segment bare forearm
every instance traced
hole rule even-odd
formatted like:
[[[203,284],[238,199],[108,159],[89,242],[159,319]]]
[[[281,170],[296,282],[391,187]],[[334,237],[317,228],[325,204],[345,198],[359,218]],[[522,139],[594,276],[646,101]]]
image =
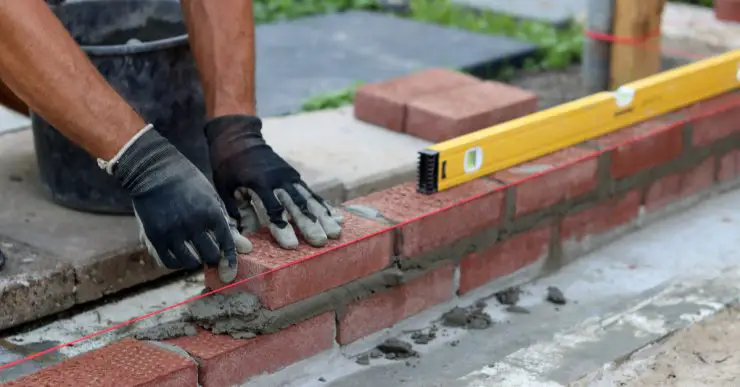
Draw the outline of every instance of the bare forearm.
[[[0,1],[0,52],[7,54],[0,56],[0,77],[17,96],[74,142],[94,156],[109,159],[139,130],[145,125],[144,121],[103,78],[45,3],[41,0]]]
[[[204,90],[208,117],[214,117],[233,114],[255,114],[255,74],[254,21],[251,0],[182,0],[182,7],[188,28],[191,47],[196,60]]]

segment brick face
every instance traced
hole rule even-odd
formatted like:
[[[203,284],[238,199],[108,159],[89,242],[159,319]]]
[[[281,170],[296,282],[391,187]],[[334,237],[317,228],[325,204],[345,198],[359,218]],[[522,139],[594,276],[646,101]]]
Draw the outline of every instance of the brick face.
[[[675,124],[684,117],[678,113],[676,115],[654,119],[620,130],[592,141],[602,149],[610,149],[610,173],[613,178],[618,179],[627,177],[670,161],[680,156],[683,150],[683,126]]]
[[[718,175],[718,180],[721,182],[725,182],[729,181],[734,180],[740,175],[740,150],[733,150],[720,158],[720,161]]]
[[[569,148],[494,174],[492,177],[507,184],[515,184],[515,215],[519,216],[549,207],[563,200],[569,200],[585,194],[596,189],[598,182],[598,152],[577,148]]]
[[[714,158],[709,158],[697,166],[686,172],[669,175],[658,180],[649,185],[645,197],[645,206],[647,210],[653,210],[662,207],[683,197],[690,196],[710,187],[714,181]]]
[[[411,258],[446,245],[485,229],[499,225],[503,215],[504,191],[498,183],[483,179],[478,179],[453,188],[430,195],[417,193],[415,183],[402,184],[367,196],[349,201],[345,205],[361,204],[377,209],[387,218],[399,223],[404,222],[399,228],[400,234],[399,249],[402,258]]]
[[[348,344],[383,329],[388,328],[405,319],[433,306],[449,300],[453,297],[453,280],[455,265],[450,262],[408,282],[352,303],[347,306],[344,312],[340,314],[338,321],[338,341],[340,345]]]
[[[443,92],[433,93],[412,100],[408,105],[406,128],[406,133],[434,142],[440,142],[485,128],[526,115],[537,111],[537,98],[534,93],[501,83],[488,81]]]
[[[264,373],[272,373],[284,367],[332,348],[335,335],[335,316],[333,312],[320,315],[272,334],[259,336],[249,340],[236,340],[224,335],[214,335],[203,330],[195,336],[181,337],[167,341],[179,346],[197,359],[200,365],[200,382],[203,387],[229,387],[243,383],[252,377]]]
[[[692,143],[696,146],[705,146],[715,142],[733,134],[740,132],[740,94],[734,93],[729,93],[697,103],[685,109],[692,123],[693,130],[692,135]]]
[[[443,92],[460,87],[479,83],[481,81],[475,77],[459,72],[442,68],[432,68],[381,82],[364,85],[357,90],[354,100],[354,114],[357,119],[392,130],[400,132],[404,131],[407,111],[407,105],[411,100],[430,93]]]
[[[597,204],[592,207],[573,214],[569,214],[561,221],[560,230],[560,237],[562,241],[578,242],[589,236],[597,235],[611,230],[628,223],[637,217],[641,203],[640,191],[633,190],[618,198],[614,198]]]
[[[548,225],[513,236],[482,251],[472,253],[462,259],[460,266],[460,281],[458,294],[462,295],[493,280],[513,273],[532,264],[548,255],[552,231],[552,227]]]
[[[149,344],[131,339],[124,339],[99,349],[91,351],[46,368],[38,372],[2,385],[9,387],[30,387],[49,386],[72,387],[170,387],[195,386],[198,381],[197,365],[191,360],[175,353]]]
[[[716,19],[724,21],[735,22],[740,22],[740,1],[736,0],[714,0],[713,5],[714,12]]]
[[[379,271],[389,266],[393,252],[393,230],[382,232],[387,226],[346,213],[341,238],[337,241],[331,241],[325,248],[314,248],[302,243],[298,250],[285,250],[276,245],[267,231],[248,235],[255,248],[250,254],[240,256],[238,280],[243,279],[284,266],[293,262],[302,261],[298,264],[283,268],[225,290],[226,292],[249,291],[257,295],[266,307],[274,309],[290,304]],[[206,273],[206,286],[215,289],[223,286],[215,269],[208,269]],[[348,243],[362,238],[363,239],[353,243]]]

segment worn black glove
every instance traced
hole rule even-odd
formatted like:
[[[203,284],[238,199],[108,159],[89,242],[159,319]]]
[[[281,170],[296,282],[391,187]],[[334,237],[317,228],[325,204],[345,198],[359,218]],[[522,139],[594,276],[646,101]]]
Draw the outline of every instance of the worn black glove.
[[[330,238],[334,239],[339,238],[341,217],[334,215],[329,205],[309,188],[296,170],[266,144],[261,132],[262,124],[258,117],[238,115],[218,117],[208,122],[205,128],[210,150],[215,186],[226,206],[229,215],[243,225],[248,222],[249,211],[253,211],[260,225],[267,227],[280,246],[289,249],[297,248],[298,240],[289,220],[294,222],[307,242],[314,246],[324,246]]]
[[[155,259],[162,265],[171,269],[195,269],[203,263],[209,266],[220,266],[223,281],[231,282],[234,278],[224,278],[225,273],[236,276],[237,254],[235,243],[230,231],[227,215],[224,207],[208,178],[204,175],[172,145],[152,128],[146,131],[127,148],[113,166],[112,174],[129,193],[133,201],[134,211],[143,232],[143,241]]]

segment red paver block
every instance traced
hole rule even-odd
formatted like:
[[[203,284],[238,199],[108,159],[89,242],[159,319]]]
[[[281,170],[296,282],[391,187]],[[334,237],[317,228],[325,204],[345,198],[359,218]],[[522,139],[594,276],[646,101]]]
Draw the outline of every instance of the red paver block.
[[[714,10],[715,18],[719,20],[734,22],[740,22],[740,0],[714,0],[713,5]]]
[[[460,265],[460,278],[458,294],[462,295],[491,281],[509,275],[534,263],[548,256],[553,226],[546,225],[515,235],[484,250],[472,253],[462,259]]]
[[[253,251],[249,254],[240,256],[237,280],[243,279],[276,269],[293,262],[301,262],[270,273],[225,290],[225,292],[249,291],[258,296],[263,304],[270,309],[275,309],[307,298],[382,270],[389,266],[393,252],[393,233],[387,226],[346,213],[340,240],[330,241],[325,248],[314,248],[302,243],[297,251],[279,248],[267,231],[252,234],[248,236],[253,245]],[[216,269],[207,269],[206,274],[206,286],[215,289],[225,286],[219,279]]]
[[[565,149],[506,170],[495,173],[492,177],[507,184],[515,184],[515,216],[519,216],[549,207],[563,200],[569,200],[585,194],[596,189],[598,185],[598,158],[599,152],[578,148],[567,148]]]
[[[683,125],[679,123],[686,115],[678,113],[668,116],[654,119],[617,131],[592,141],[602,149],[609,149],[611,158],[610,173],[613,178],[618,179],[633,175],[643,170],[649,169],[670,161],[680,156],[684,149],[683,138]]]
[[[407,112],[407,103],[416,98],[430,93],[447,91],[460,87],[480,83],[479,79],[473,76],[444,68],[431,68],[405,76],[391,79],[386,81],[364,85],[358,89],[354,98],[354,114],[357,119],[392,130],[400,132],[404,131]]]
[[[693,128],[692,137],[692,143],[696,146],[705,146],[713,143],[735,133],[740,132],[740,94],[734,93],[729,93],[697,103],[685,109],[688,115]]]
[[[719,168],[718,175],[718,181],[725,182],[737,179],[740,174],[740,150],[732,150],[720,158]]]
[[[448,301],[453,297],[453,289],[455,264],[450,262],[406,283],[349,304],[338,320],[338,342],[342,345],[348,344],[371,334],[390,327],[403,320],[435,305]]]
[[[573,214],[569,214],[561,221],[560,228],[560,237],[562,242],[579,242],[588,237],[598,235],[614,229],[630,222],[638,216],[641,203],[640,191],[633,190],[620,197],[611,199],[607,201],[599,203],[594,206]]]
[[[169,387],[196,386],[198,381],[197,365],[191,360],[174,352],[132,339],[124,339],[99,349],[85,353],[55,365],[43,369],[38,372],[1,385],[11,387],[134,387]]]
[[[189,336],[168,340],[169,343],[181,347],[197,360],[200,366],[200,382],[203,387],[224,387],[242,384],[250,378],[265,373],[272,373],[287,366],[332,348],[335,336],[335,316],[333,312],[327,312],[274,333],[245,340],[237,340],[225,335],[214,335],[206,331],[201,331],[195,336]]]
[[[683,197],[690,196],[708,188],[712,186],[714,182],[714,158],[709,158],[699,165],[684,173],[678,173],[666,176],[654,182],[648,187],[645,199],[645,206],[647,210],[653,210],[664,206]]]
[[[429,141],[440,142],[482,129],[529,114],[537,112],[537,97],[534,93],[512,86],[496,82],[488,81],[443,92],[439,92],[416,98],[409,103],[405,131],[407,133]]]
[[[360,204],[377,209],[387,218],[403,224],[398,228],[401,235],[399,242],[401,258],[412,258],[472,235],[479,231],[499,225],[503,217],[505,191],[499,183],[484,179],[479,179],[430,195],[417,193],[415,183],[406,183],[346,202],[345,205]]]

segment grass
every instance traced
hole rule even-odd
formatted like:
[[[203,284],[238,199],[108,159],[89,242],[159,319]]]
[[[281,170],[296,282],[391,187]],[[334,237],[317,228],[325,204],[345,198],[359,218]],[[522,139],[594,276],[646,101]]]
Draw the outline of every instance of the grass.
[[[505,36],[532,43],[541,49],[524,63],[524,70],[554,70],[564,68],[580,60],[583,47],[583,37],[582,28],[574,22],[563,28],[556,28],[546,23],[531,21],[520,21],[508,16],[488,11],[473,10],[454,5],[450,0],[410,0],[409,12],[403,16],[418,21],[457,28],[478,33]],[[259,22],[267,22],[290,19],[314,14],[345,11],[351,9],[380,10],[376,0],[260,0],[255,3],[255,19]],[[302,111],[310,111],[337,107],[351,103],[357,85],[338,91],[314,96],[305,101]],[[512,67],[505,67],[496,74],[497,79],[509,79],[516,72]]]
[[[671,2],[679,3],[683,3],[713,8],[713,0],[668,0]]]

